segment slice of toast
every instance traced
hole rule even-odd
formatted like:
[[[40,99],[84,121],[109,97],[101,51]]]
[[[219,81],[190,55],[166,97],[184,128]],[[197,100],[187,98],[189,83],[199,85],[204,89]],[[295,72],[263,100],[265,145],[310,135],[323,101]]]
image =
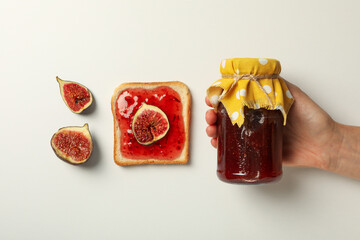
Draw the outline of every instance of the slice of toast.
[[[113,115],[114,125],[114,159],[115,163],[121,166],[129,165],[152,164],[186,164],[189,159],[189,149],[191,106],[191,95],[189,89],[184,83],[177,81],[169,82],[140,82],[124,83],[116,88],[111,100],[111,107]],[[168,132],[165,137],[149,145],[143,145],[136,141],[135,137],[132,131],[132,122],[134,115],[143,103],[150,104],[158,107],[165,112],[169,120],[170,127]]]

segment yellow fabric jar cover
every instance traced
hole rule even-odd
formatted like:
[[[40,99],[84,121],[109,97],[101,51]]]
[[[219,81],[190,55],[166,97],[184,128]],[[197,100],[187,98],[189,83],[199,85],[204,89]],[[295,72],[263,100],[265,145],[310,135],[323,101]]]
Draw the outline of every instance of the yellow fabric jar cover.
[[[220,67],[222,78],[214,82],[207,90],[207,95],[216,112],[219,101],[223,104],[233,124],[237,124],[240,128],[244,121],[244,107],[246,106],[251,109],[264,108],[270,110],[281,110],[284,120],[284,126],[286,123],[287,115],[290,108],[294,101],[293,97],[286,85],[284,79],[279,76],[281,69],[280,61],[274,59],[256,58],[234,58],[222,60]]]

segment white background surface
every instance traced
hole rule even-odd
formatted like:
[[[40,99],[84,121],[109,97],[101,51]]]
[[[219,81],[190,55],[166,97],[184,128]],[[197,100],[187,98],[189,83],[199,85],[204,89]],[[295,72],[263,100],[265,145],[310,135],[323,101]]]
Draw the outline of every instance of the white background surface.
[[[16,1],[0,1],[0,117],[0,239],[256,239],[358,239],[360,235],[360,182],[316,169],[285,168],[283,180],[276,184],[253,186],[241,186],[222,183],[216,177],[216,150],[211,147],[205,132],[204,114],[208,108],[204,105],[205,89],[219,77],[220,59],[234,57],[267,57],[279,59],[282,64],[282,76],[298,85],[338,121],[348,124],[360,125],[359,99],[360,79],[359,73],[360,59],[360,5],[358,1],[264,1]],[[113,125],[110,107],[110,99],[115,87],[124,82],[133,81],[161,81],[178,80],[185,82],[192,92],[193,102],[191,141],[191,162],[185,166],[153,166],[119,167],[113,163]],[[71,125],[82,125],[88,121],[95,144],[92,158],[84,166],[72,166],[56,158],[49,144],[51,136],[59,128]],[[64,79],[81,82],[93,92],[96,102],[89,114],[75,115],[63,104],[55,77],[57,75]]]

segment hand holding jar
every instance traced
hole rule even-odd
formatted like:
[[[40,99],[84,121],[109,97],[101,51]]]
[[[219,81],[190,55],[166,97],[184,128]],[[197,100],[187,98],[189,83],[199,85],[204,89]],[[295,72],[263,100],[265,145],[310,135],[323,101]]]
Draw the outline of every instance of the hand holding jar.
[[[286,84],[294,98],[296,100],[292,106],[287,119],[287,123],[283,130],[283,143],[282,160],[285,165],[294,166],[311,167],[333,172],[338,174],[357,179],[360,179],[360,149],[357,142],[360,142],[360,127],[344,125],[336,122],[306,94],[298,87],[286,81]],[[206,121],[209,125],[206,129],[206,133],[211,139],[211,144],[216,148],[218,145],[218,122],[217,115],[213,109],[209,109],[206,113]],[[207,105],[211,107],[213,106],[208,98],[206,98]]]

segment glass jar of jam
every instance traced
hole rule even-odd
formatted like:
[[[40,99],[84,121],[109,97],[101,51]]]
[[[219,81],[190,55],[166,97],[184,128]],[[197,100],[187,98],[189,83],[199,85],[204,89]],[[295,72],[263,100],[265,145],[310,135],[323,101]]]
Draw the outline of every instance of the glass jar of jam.
[[[283,127],[286,123],[287,115],[294,100],[286,85],[286,81],[280,77],[281,67],[280,62],[275,59],[253,58],[234,58],[222,60],[220,66],[222,78],[214,82],[207,90],[207,96],[217,113],[218,141],[218,151],[217,174],[222,181],[233,183],[249,183],[253,184],[271,182],[279,179],[282,174],[282,133]]]
[[[220,103],[217,110],[218,144],[218,155],[217,174],[220,180],[232,183],[262,183],[271,182],[279,179],[282,174],[282,142],[283,116],[279,110],[267,110],[262,108],[254,109],[244,108],[244,122],[240,128],[237,124],[233,125],[224,106]]]

